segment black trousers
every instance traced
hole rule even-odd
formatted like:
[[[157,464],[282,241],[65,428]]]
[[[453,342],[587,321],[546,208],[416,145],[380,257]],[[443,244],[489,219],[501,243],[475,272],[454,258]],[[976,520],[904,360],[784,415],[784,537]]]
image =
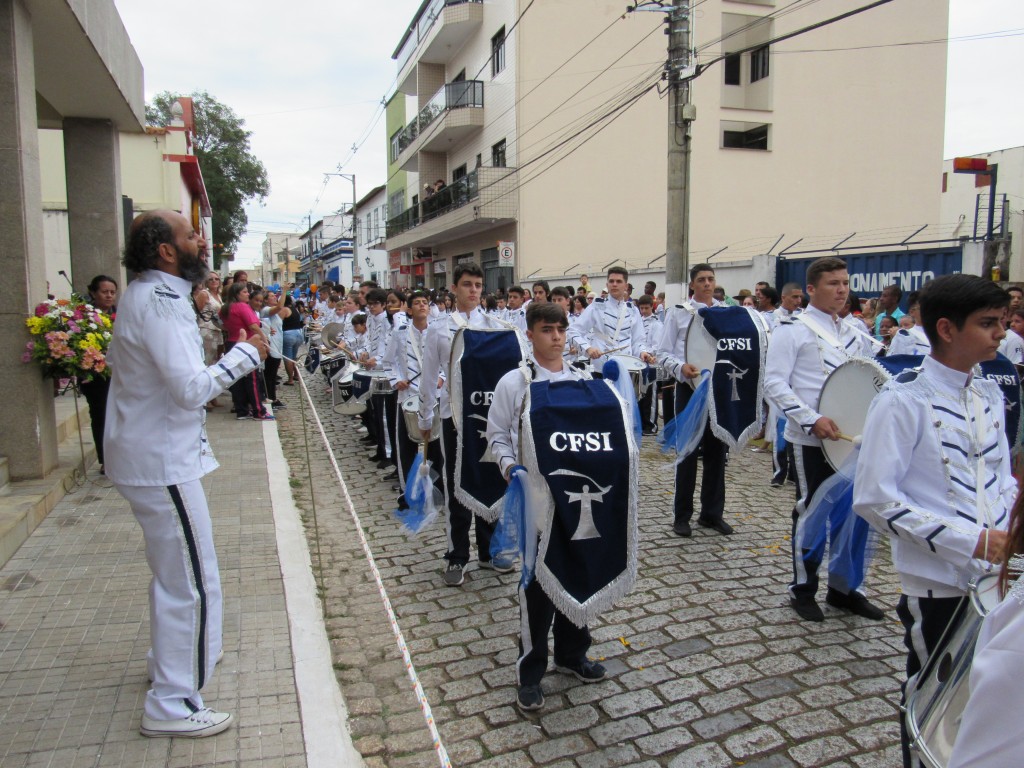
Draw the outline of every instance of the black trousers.
[[[447,544],[448,548],[445,558],[451,564],[459,564],[465,566],[469,560],[469,531],[475,517],[475,536],[479,561],[485,562],[490,560],[490,542],[497,523],[487,523],[480,515],[475,515],[455,498],[456,481],[454,476],[458,435],[452,418],[445,418],[442,422],[442,442],[444,473],[444,490],[447,513]]]
[[[714,437],[708,424],[701,442],[703,470],[700,498],[700,519],[713,522],[721,520],[724,512],[725,498],[725,471],[727,448],[723,442]],[[676,466],[674,506],[674,518],[676,522],[689,522],[694,513],[698,456],[696,450]],[[693,390],[687,383],[676,383],[675,413],[681,412],[686,406],[693,394]]]
[[[276,358],[268,355],[264,363],[264,370],[263,374],[265,389],[268,398],[273,402],[278,401],[276,386],[276,382],[278,371],[282,361],[281,358]]]
[[[255,417],[262,417],[267,413],[263,405],[265,390],[262,371],[258,368],[245,375],[240,377],[231,385],[230,389],[234,413],[241,415],[249,415]],[[227,342],[225,346],[225,352],[231,351],[236,342]]]
[[[906,681],[901,687],[901,709],[900,718],[901,740],[904,768],[915,768],[909,746],[909,737],[903,708],[906,702],[906,693],[908,685],[916,682],[916,677],[928,659],[938,646],[946,629],[955,618],[962,618],[964,611],[971,610],[967,600],[959,597],[945,598],[921,598],[902,595],[897,606],[897,613],[905,629],[904,642],[908,652],[906,671]]]
[[[521,619],[520,654],[517,664],[517,679],[520,686],[539,684],[547,669],[548,661],[548,635],[553,626],[555,664],[562,666],[574,666],[584,659],[592,642],[588,627],[578,628],[555,608],[537,580],[533,577],[527,587],[519,590]]]
[[[778,484],[783,484],[790,478],[796,479],[796,470],[794,464],[794,459],[793,450],[791,444],[787,443],[782,449],[773,452],[773,468],[774,472],[771,482]]]
[[[101,378],[97,377],[89,381],[83,381],[79,382],[79,388],[88,405],[91,424],[91,430],[99,465],[104,465],[103,438],[105,423],[105,415],[110,382],[109,378]]]
[[[656,431],[658,414],[657,405],[657,397],[658,383],[652,382],[645,393],[638,399],[638,405],[642,430],[646,432],[651,432]]]
[[[397,404],[397,392],[392,392],[387,394],[375,394],[371,396],[378,460],[385,459],[394,459],[393,452],[394,430],[394,415]]]

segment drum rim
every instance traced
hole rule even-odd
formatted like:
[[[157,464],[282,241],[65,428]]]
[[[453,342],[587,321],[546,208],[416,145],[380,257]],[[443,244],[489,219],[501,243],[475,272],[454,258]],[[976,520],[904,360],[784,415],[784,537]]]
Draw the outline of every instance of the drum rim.
[[[848,358],[830,372],[822,385],[818,399],[818,412],[825,416],[831,417],[821,411],[821,401],[827,391],[829,383],[840,369],[854,367],[861,367],[870,369],[874,374],[880,374],[885,377],[885,384],[892,380],[893,375],[875,360],[861,355],[856,355]],[[829,465],[834,471],[839,471],[840,467],[832,460],[828,448],[829,441],[822,440],[822,451]],[[879,395],[880,390],[874,394]]]

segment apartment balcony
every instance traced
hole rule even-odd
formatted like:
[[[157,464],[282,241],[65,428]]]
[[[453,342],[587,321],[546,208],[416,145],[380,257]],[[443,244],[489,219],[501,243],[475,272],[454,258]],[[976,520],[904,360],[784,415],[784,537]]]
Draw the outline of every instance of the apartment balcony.
[[[416,63],[421,62],[427,63],[444,64],[472,37],[483,24],[483,0],[433,0],[414,20],[405,33],[392,57],[398,62],[399,77],[398,90],[413,96],[416,91]]]
[[[433,247],[515,221],[518,213],[518,171],[513,168],[481,167],[400,214],[388,220],[386,250]]]
[[[391,150],[401,169],[413,172],[418,172],[418,153],[422,151],[446,152],[455,144],[483,129],[484,123],[484,82],[475,80],[449,83],[441,87],[405,128],[392,137]]]

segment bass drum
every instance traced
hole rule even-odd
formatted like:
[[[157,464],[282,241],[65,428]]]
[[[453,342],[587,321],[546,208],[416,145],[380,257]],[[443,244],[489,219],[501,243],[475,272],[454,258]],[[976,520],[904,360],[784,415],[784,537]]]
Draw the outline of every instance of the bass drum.
[[[861,437],[869,408],[874,398],[890,378],[906,370],[919,366],[923,358],[919,356],[898,355],[877,360],[861,357],[851,358],[834,369],[825,381],[819,399],[818,412],[832,419],[839,427],[841,433],[850,437]],[[824,440],[822,447],[826,458],[833,469],[838,470],[856,447],[848,440]]]
[[[942,639],[919,673],[916,685],[907,692],[906,711],[906,723],[912,751],[927,768],[946,768],[950,760],[963,713],[969,697],[969,675],[977,639],[985,615],[999,603],[998,574],[992,573],[980,576],[969,585],[969,599],[965,599],[946,630]]]

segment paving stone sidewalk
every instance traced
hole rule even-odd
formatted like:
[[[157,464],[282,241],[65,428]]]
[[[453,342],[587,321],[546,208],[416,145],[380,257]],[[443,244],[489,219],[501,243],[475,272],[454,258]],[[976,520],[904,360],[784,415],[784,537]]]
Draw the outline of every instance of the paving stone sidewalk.
[[[721,766],[899,766],[897,702],[905,655],[895,607],[899,587],[883,545],[868,580],[869,596],[888,611],[885,622],[873,623],[826,607],[824,624],[801,623],[789,607],[784,588],[790,579],[789,532],[794,487],[770,488],[770,456],[745,450],[733,454],[727,473],[727,517],[737,532],[728,538],[697,527],[691,540],[670,534],[673,465],[647,436],[642,447],[639,580],[631,594],[593,626],[592,656],[602,659],[610,674],[605,682],[588,686],[551,671],[544,679],[547,704],[539,714],[525,715],[514,707],[518,626],[517,573],[502,576],[470,566],[462,588],[445,588],[440,581],[445,534],[440,523],[418,539],[403,534],[392,516],[396,496],[389,479],[368,460],[356,419],[333,414],[322,375],[307,379],[448,751],[455,766]],[[433,766],[438,762],[345,502],[315,427],[304,429],[298,387],[282,387],[289,409],[278,416],[282,445],[291,466],[293,490],[304,517],[316,568],[318,538],[326,616],[337,675],[350,711],[352,735],[368,766]],[[316,526],[312,514],[310,489],[315,489]]]
[[[229,731],[208,739],[145,739],[138,732],[143,700],[148,687],[145,656],[149,647],[148,576],[142,534],[126,502],[94,467],[85,485],[64,498],[0,572],[0,763],[4,768],[100,766],[174,768],[189,766],[251,766],[303,768],[307,765],[294,673],[288,621],[271,506],[261,423],[234,421],[224,410],[210,415],[210,435],[221,469],[204,480],[212,514],[224,594],[224,660],[203,693],[206,703],[233,713],[237,722]]]

